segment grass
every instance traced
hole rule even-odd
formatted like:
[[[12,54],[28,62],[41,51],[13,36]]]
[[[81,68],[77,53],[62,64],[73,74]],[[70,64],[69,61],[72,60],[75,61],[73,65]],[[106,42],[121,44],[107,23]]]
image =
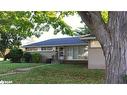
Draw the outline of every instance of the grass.
[[[92,84],[103,83],[104,81],[104,70],[92,70],[88,69],[81,65],[62,64],[50,64],[52,65],[48,65],[42,66],[38,68],[33,69],[30,71],[25,73],[15,74],[17,75],[12,75],[1,77],[0,76],[0,80],[13,81],[13,83],[18,84],[66,84],[64,83],[69,84],[85,84],[89,83]]]
[[[18,68],[25,68],[39,65],[41,64],[29,63],[11,63],[8,61],[2,61],[4,62],[0,62],[0,74],[2,74],[15,69]]]

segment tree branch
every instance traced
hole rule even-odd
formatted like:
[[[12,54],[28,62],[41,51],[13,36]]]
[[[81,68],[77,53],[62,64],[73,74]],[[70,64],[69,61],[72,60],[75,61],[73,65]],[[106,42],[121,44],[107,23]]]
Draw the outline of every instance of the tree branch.
[[[91,12],[93,11],[87,12],[89,11],[81,11],[79,12],[78,12],[82,19],[85,23],[92,31],[92,32],[96,37],[97,39],[100,43],[103,49],[103,47],[111,46],[110,45],[110,36],[107,31],[107,27],[103,20],[102,21],[101,12],[97,11]]]

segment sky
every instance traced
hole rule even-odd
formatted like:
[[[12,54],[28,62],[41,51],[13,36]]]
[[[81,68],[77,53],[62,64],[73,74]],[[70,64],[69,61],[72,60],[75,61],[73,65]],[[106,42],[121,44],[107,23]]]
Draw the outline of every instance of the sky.
[[[27,45],[28,44],[37,42],[42,41],[49,39],[56,38],[60,38],[71,37],[67,35],[63,35],[62,33],[57,33],[59,34],[55,35],[54,36],[53,29],[49,29],[51,30],[47,32],[43,32],[43,34],[38,38],[37,38],[34,36],[33,36],[30,38],[28,38],[22,41],[22,45]],[[64,20],[66,23],[72,27],[72,29],[75,29],[79,27],[82,27],[83,25],[84,24],[80,23],[81,19],[78,15],[74,15],[74,16],[65,17]]]

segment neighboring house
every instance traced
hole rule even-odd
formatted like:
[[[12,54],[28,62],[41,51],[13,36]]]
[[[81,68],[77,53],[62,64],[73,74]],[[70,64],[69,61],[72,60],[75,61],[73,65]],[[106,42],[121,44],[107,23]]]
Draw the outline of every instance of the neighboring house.
[[[27,52],[40,52],[43,57],[43,59],[44,63],[47,59],[52,59],[53,62],[58,62],[71,63],[69,62],[78,63],[82,63],[87,64],[88,62],[88,68],[91,69],[103,69],[105,68],[104,59],[103,53],[101,47],[99,43],[94,36],[88,35],[84,35],[86,36],[76,37],[60,38],[55,39],[51,39],[44,41],[31,44],[23,46]]]
[[[26,51],[31,52],[40,52],[43,57],[43,61],[46,61],[46,59],[52,59],[52,61],[57,62],[71,63],[69,62],[78,63],[85,63],[88,59],[88,41],[83,41],[78,37],[69,37],[67,38],[63,38],[51,39],[44,41],[31,44],[23,46],[26,50]]]

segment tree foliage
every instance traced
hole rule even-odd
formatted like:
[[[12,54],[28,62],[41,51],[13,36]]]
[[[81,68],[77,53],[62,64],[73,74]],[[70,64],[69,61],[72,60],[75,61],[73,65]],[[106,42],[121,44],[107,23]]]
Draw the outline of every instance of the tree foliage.
[[[23,52],[22,49],[14,48],[10,50],[10,55],[9,53],[10,59],[13,63],[20,63],[23,56]]]
[[[48,30],[52,27],[54,30],[54,34],[56,34],[61,31],[64,34],[73,35],[73,33],[70,26],[65,23],[63,19],[66,16],[70,15],[74,15],[75,12],[67,11],[62,12],[48,11],[13,11],[8,11],[4,12],[0,12],[0,33],[1,37],[0,42],[0,50],[3,56],[5,54],[6,48],[15,47],[20,45],[21,44],[21,40],[26,39],[24,38],[29,37],[33,35],[34,35],[38,37],[45,31],[50,31]]]
[[[78,29],[74,30],[75,32],[76,37],[77,36],[89,34],[92,32],[90,30],[85,24],[84,27],[79,27]]]
[[[0,31],[7,32],[14,32],[20,36],[25,37],[30,36],[31,32],[30,34],[30,31],[33,26],[32,22],[30,21],[31,13],[32,12],[22,12],[18,11],[20,12],[0,12],[0,22],[1,20],[0,27]]]
[[[9,38],[8,40],[9,36],[8,37],[6,32],[0,32],[0,38],[1,36],[0,41],[0,51],[2,52],[0,52],[3,58],[5,56],[5,52],[6,50],[10,45]]]
[[[24,38],[20,36],[14,32],[0,32],[0,38],[1,36],[0,41],[0,51],[2,52],[0,52],[3,57],[4,57],[6,53],[6,49],[9,48],[7,49],[11,49],[15,47],[19,47],[21,44],[21,40]]]
[[[65,11],[64,12],[58,11],[59,12],[53,11],[25,11],[27,12],[23,11],[15,11],[10,12],[6,11],[7,12],[0,12],[0,31],[5,32],[12,32],[24,38],[29,37],[27,36],[35,35],[37,36],[44,31],[48,31],[51,27],[55,29],[55,34],[61,31],[64,34],[73,35],[73,33],[70,26],[64,22],[63,18],[66,16],[71,15],[73,15],[77,12]]]
[[[108,11],[102,11],[101,14],[102,18],[105,23],[108,23],[109,18]]]
[[[70,26],[66,23],[65,22],[63,19],[64,17],[70,15],[74,15],[75,12],[68,12],[70,11],[64,12],[58,12],[50,11],[40,12],[36,11],[38,12],[33,12],[33,19],[32,21],[37,24],[35,26],[35,31],[38,31],[36,30],[41,31],[47,31],[52,27],[54,30],[54,34],[56,34],[61,31],[63,34],[73,35],[73,30],[72,32],[71,26]]]

